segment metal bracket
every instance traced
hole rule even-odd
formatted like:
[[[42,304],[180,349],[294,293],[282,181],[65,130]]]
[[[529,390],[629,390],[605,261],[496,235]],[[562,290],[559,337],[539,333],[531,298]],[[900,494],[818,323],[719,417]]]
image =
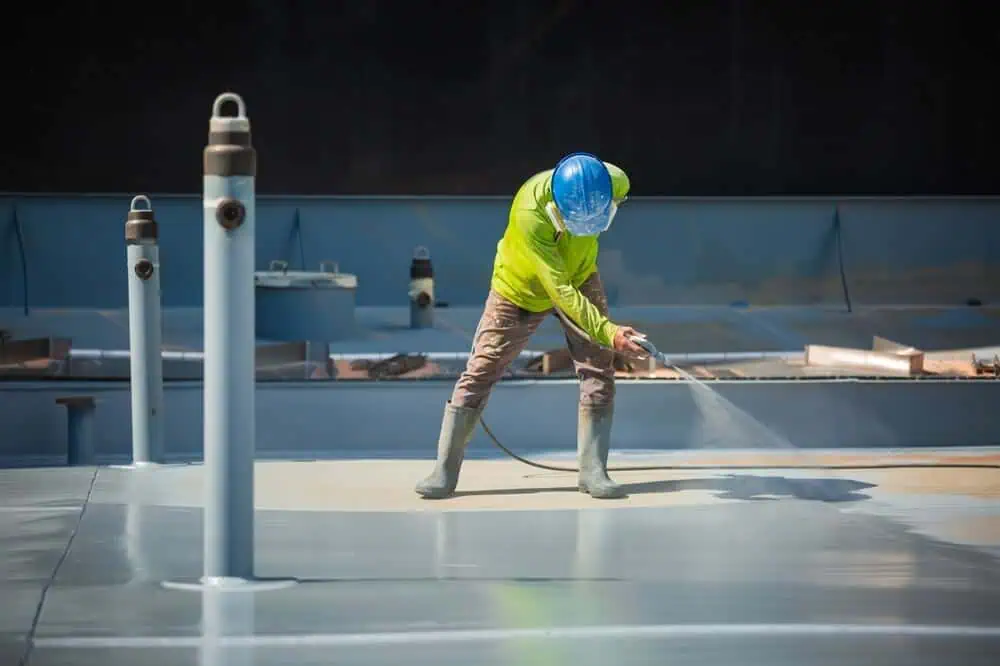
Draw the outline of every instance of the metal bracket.
[[[216,210],[216,219],[223,228],[231,231],[241,226],[245,219],[246,213],[245,205],[237,199],[225,199],[218,204]]]
[[[135,264],[134,271],[139,278],[144,281],[149,279],[152,277],[154,270],[154,266],[152,262],[147,259],[142,259]]]

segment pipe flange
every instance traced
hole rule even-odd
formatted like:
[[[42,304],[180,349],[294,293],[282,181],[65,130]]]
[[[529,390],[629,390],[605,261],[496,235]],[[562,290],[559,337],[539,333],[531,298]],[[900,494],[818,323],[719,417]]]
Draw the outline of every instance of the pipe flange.
[[[142,259],[135,263],[134,270],[139,279],[146,281],[152,277],[154,270],[154,265],[149,259]]]
[[[225,199],[218,204],[216,208],[216,218],[219,224],[224,228],[231,231],[241,226],[245,220],[246,214],[246,209],[244,205],[241,201],[234,199]]]

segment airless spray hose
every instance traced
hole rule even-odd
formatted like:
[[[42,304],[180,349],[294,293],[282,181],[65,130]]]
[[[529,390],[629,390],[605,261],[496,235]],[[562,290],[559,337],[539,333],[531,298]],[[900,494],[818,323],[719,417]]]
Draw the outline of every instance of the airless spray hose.
[[[608,471],[709,470],[742,470],[763,468],[778,470],[859,470],[921,468],[977,468],[1000,469],[1000,465],[987,463],[914,463],[835,464],[765,465],[647,465],[608,467]],[[577,473],[580,468],[574,467],[550,465],[529,460],[515,453],[501,443],[488,426],[480,413],[479,421],[484,431],[497,447],[510,457],[529,466],[550,471]],[[674,364],[647,339],[634,337],[630,339],[640,346],[661,364],[674,370],[689,381],[700,383],[698,379]]]

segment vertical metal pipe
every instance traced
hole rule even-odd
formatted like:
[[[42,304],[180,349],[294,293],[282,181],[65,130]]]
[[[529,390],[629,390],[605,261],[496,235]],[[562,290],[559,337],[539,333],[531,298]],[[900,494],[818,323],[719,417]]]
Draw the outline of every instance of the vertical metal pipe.
[[[204,577],[207,582],[221,582],[227,578],[249,579],[253,577],[254,561],[253,498],[255,443],[255,332],[254,299],[256,155],[251,143],[250,125],[242,97],[226,92],[215,99],[204,160],[204,442],[206,477],[206,502],[204,532]],[[237,108],[236,116],[221,116],[223,104],[233,102]]]
[[[410,304],[410,318],[411,328],[417,329],[428,328],[433,328],[435,303],[434,296],[434,274],[429,251],[426,247],[420,246],[414,249],[410,270],[409,296]]]
[[[161,347],[161,303],[158,246],[158,228],[149,198],[140,194],[132,200],[125,227],[125,237],[128,274],[131,414],[132,418],[132,463],[138,465],[162,462],[163,456],[162,413],[163,409],[163,377]],[[137,206],[142,202],[146,203],[144,209]]]
[[[86,396],[77,397],[59,398],[56,402],[65,406],[67,410],[67,465],[72,466],[88,466],[94,464],[93,432],[93,424],[96,402],[93,398]]]

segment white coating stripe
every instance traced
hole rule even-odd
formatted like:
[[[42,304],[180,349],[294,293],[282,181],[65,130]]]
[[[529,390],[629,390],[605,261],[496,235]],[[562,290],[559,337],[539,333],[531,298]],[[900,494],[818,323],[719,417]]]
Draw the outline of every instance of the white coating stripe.
[[[38,637],[34,642],[37,648],[196,648],[203,645],[265,648],[319,646],[366,646],[489,642],[518,640],[603,639],[659,639],[745,637],[782,637],[835,635],[913,637],[1000,638],[1000,627],[929,625],[770,624],[672,624],[668,625],[638,625],[519,629],[505,629],[324,634],[231,636],[143,637]]]

